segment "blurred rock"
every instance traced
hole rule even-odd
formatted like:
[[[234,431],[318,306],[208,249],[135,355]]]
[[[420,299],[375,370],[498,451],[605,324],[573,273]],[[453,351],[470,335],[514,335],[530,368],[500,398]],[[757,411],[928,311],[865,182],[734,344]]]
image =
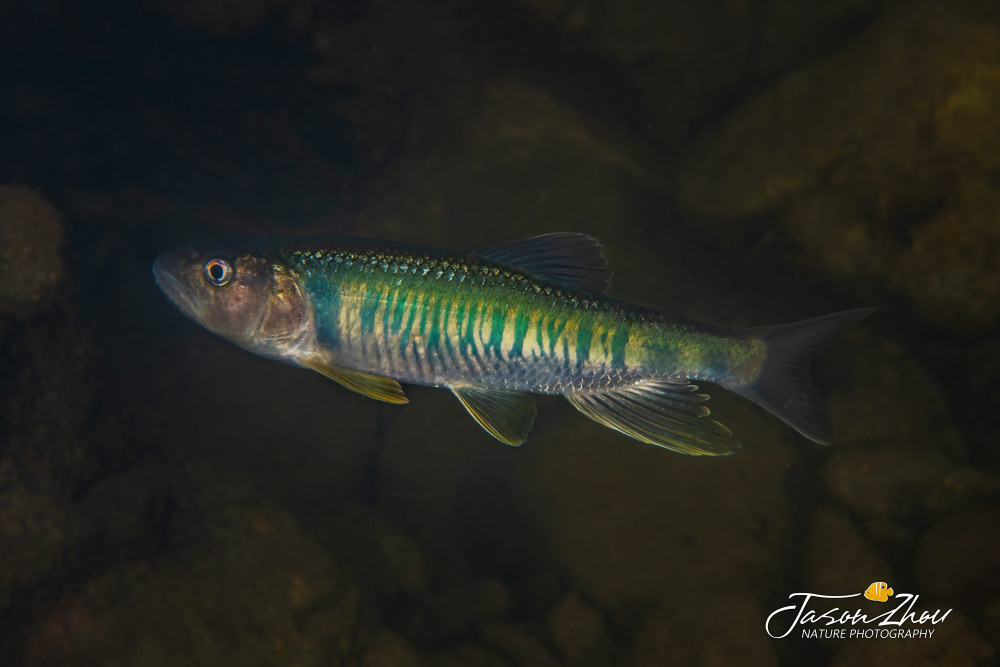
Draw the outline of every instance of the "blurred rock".
[[[922,537],[916,551],[914,563],[914,572],[924,599],[937,603],[954,605],[964,609],[980,607],[1000,596],[1000,540],[997,536],[997,528],[1000,524],[1000,508],[979,505],[967,508],[938,522]]]
[[[891,523],[901,521],[905,524],[925,511],[928,497],[968,454],[961,436],[955,427],[945,392],[919,364],[904,355],[899,347],[889,344],[877,347],[860,348],[839,371],[847,380],[832,390],[828,400],[836,445],[821,471],[822,480],[830,495],[853,513],[867,519],[868,537],[896,541]],[[904,541],[911,536],[900,535]]]
[[[479,630],[483,643],[504,657],[515,667],[557,667],[559,663],[539,640],[521,628],[499,622],[493,622],[485,625]]]
[[[893,440],[870,448],[846,448],[836,450],[822,469],[822,478],[829,493],[848,508],[862,516],[880,519],[906,517],[922,510],[929,491],[937,487],[954,466],[945,456],[931,449],[908,442]]]
[[[477,112],[462,119],[462,125],[453,129],[460,141],[435,145],[424,154],[407,154],[394,161],[362,197],[369,203],[354,222],[370,236],[415,241],[429,246],[473,249],[505,239],[532,236],[546,231],[571,229],[589,233],[605,240],[621,238],[620,221],[628,219],[639,225],[656,215],[657,228],[662,224],[662,203],[650,192],[656,179],[649,151],[623,131],[604,124],[531,82],[510,78],[484,81],[479,95]],[[627,257],[644,249],[630,236]]]
[[[594,665],[610,663],[606,644],[609,640],[606,627],[600,613],[581,599],[577,591],[572,591],[550,611],[549,617],[549,633],[560,654],[569,665]]]
[[[959,509],[973,501],[980,501],[997,497],[1000,493],[1000,478],[987,472],[973,468],[966,467],[954,470],[943,477],[939,482],[937,486],[931,489],[925,500],[925,506],[930,510],[937,512],[945,512]]]
[[[215,486],[205,487],[193,476],[191,497],[185,498],[177,515],[185,524],[170,532],[175,545],[171,554],[152,561],[121,564],[90,579],[79,592],[66,595],[47,611],[26,641],[29,665],[175,665],[181,655],[185,664],[238,665],[270,663],[292,665],[338,664],[348,655],[357,656],[360,664],[415,664],[414,653],[402,640],[359,619],[360,592],[343,576],[331,555],[302,533],[291,516],[280,509],[248,503],[250,488],[239,476],[215,475]],[[194,530],[196,517],[202,517],[201,530]]]
[[[465,476],[468,466],[468,458],[476,447],[490,446],[477,438],[478,425],[466,423],[462,409],[448,393],[409,388],[410,403],[404,408],[406,412],[393,421],[378,455],[378,474],[376,480],[379,507],[400,524],[412,528],[415,537],[427,555],[429,572],[461,573],[466,569],[464,556],[461,552],[458,519],[459,497],[462,487],[471,482]],[[458,585],[468,581],[461,575],[447,583]]]
[[[275,501],[308,516],[330,516],[342,509],[364,479],[374,455],[380,420],[393,413],[382,405],[347,390],[317,374],[259,358],[200,331],[175,312],[164,310],[162,320],[170,333],[150,360],[149,381],[144,387],[145,400],[137,402],[135,419],[169,447],[172,455],[180,459],[211,458],[218,467],[245,471]],[[219,391],[220,383],[225,383],[226,391]]]
[[[885,667],[983,667],[994,663],[996,651],[977,631],[976,626],[967,618],[954,609],[944,621],[934,626],[934,634],[931,638],[905,640],[889,639],[860,640],[840,642],[840,649],[830,662],[831,667],[852,667],[858,665],[879,665]],[[919,615],[921,609],[916,607],[915,611]]]
[[[469,644],[463,644],[450,648],[447,652],[422,659],[424,667],[510,667],[510,663],[502,658],[477,646]]]
[[[1000,646],[1000,598],[987,606],[980,618],[979,627],[986,639],[991,642],[995,649]]]
[[[483,579],[463,589],[445,591],[429,597],[426,601],[427,610],[438,631],[445,635],[453,635],[468,632],[483,622],[497,620],[509,613],[512,607],[511,595],[502,583],[493,579]]]
[[[29,588],[64,568],[67,557],[88,533],[87,527],[81,525],[74,509],[50,490],[39,492],[30,490],[20,478],[10,458],[0,461],[0,609],[6,609],[11,602],[11,592],[17,588]]]
[[[893,572],[886,560],[860,535],[856,527],[846,515],[826,507],[820,507],[813,514],[807,529],[802,577],[807,591],[831,595],[844,595],[863,589],[869,581],[894,581]]]
[[[859,445],[869,446],[893,440],[915,444],[958,459],[966,455],[964,444],[954,425],[947,392],[925,369],[899,346],[889,341],[878,345],[858,346],[838,372],[843,381],[831,391],[827,401],[834,431],[835,453]],[[849,338],[858,334],[853,330],[846,333]]]
[[[991,214],[1000,204],[1000,197],[990,182],[1000,154],[1000,124],[991,102],[1000,92],[1000,49],[996,48],[1000,14],[994,4],[975,0],[946,4],[930,1],[903,3],[839,53],[784,78],[776,86],[753,99],[695,142],[680,163],[677,195],[689,213],[727,228],[776,212],[786,231],[805,249],[805,261],[838,277],[863,277],[906,298],[921,317],[940,326],[985,331],[1000,320],[1000,264],[996,256],[1000,231]]]
[[[361,649],[358,663],[359,667],[417,667],[422,664],[415,650],[403,639],[391,631],[380,627]]]
[[[728,458],[690,457],[625,439],[573,413],[537,425],[533,440],[539,443],[520,458],[518,501],[525,507],[551,557],[573,586],[603,609],[610,611],[688,592],[731,589],[752,590],[776,579],[789,506],[782,487],[792,456],[776,420],[742,421],[737,417],[754,409],[718,393],[712,400],[713,415],[721,414],[746,446]]]
[[[970,445],[977,453],[977,460],[981,466],[990,470],[995,474],[1000,475],[1000,447],[997,447],[996,429],[992,419],[983,419],[983,415],[1000,414],[1000,338],[992,338],[972,347],[968,352],[967,361],[969,384],[966,399],[958,416],[970,441]]]
[[[602,0],[518,0],[537,17],[619,65],[630,83],[641,91],[648,131],[662,142],[673,143],[690,131],[692,121],[716,100],[758,78],[768,78],[789,66],[791,58],[807,59],[843,39],[844,29],[864,19],[889,2],[850,0],[822,3],[773,2],[766,12],[755,11],[754,5],[726,0],[692,3],[681,0],[616,2]]]
[[[399,594],[416,595],[423,593],[426,585],[426,571],[424,555],[419,544],[408,534],[383,515],[365,506],[355,504],[350,506],[337,516],[317,519],[323,523],[324,531],[330,538],[319,538],[329,542],[329,547],[343,564],[372,590],[381,595],[390,596]]]
[[[627,664],[637,667],[658,667],[664,665],[745,665],[749,667],[764,667],[777,665],[775,643],[764,633],[764,618],[756,601],[748,595],[716,588],[715,583],[706,581],[701,593],[665,599],[640,630]]]
[[[32,258],[58,266],[58,276],[63,272],[59,251],[62,234],[60,217],[36,193],[18,188],[0,188],[0,293],[19,296],[3,303],[17,308],[16,316],[32,316],[25,322],[12,321],[10,337],[0,341],[0,609],[13,613],[31,605],[33,596],[45,597],[47,587],[67,576],[97,539],[105,519],[147,538],[141,524],[88,514],[89,494],[101,478],[113,475],[133,458],[112,418],[99,414],[95,407],[99,405],[94,378],[94,341],[89,323],[82,322],[71,299],[63,300],[60,308],[42,308],[49,288],[36,289],[48,279],[32,280],[27,292],[20,289],[29,284],[4,271],[24,272],[28,268],[17,263]],[[0,305],[0,321],[13,314]]]
[[[0,315],[15,315],[21,317],[28,315],[50,294],[66,273],[61,254],[64,241],[63,221],[57,211],[38,193],[28,188],[13,186],[0,186]]]

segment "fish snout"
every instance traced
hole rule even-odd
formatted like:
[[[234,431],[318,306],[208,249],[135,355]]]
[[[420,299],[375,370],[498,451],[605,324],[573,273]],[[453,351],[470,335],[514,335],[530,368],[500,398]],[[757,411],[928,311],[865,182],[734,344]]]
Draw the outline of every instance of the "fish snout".
[[[152,269],[155,281],[161,290],[176,307],[190,317],[196,317],[196,310],[189,294],[189,290],[185,286],[183,277],[185,265],[183,258],[174,251],[165,251],[155,258]]]

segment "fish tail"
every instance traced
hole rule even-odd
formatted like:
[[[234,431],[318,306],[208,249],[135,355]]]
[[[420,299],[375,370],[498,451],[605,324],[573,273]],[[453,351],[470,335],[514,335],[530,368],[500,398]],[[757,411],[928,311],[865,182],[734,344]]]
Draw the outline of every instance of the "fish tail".
[[[753,384],[731,388],[735,392],[756,403],[806,437],[820,444],[831,444],[829,419],[824,407],[822,397],[808,375],[811,363],[818,354],[830,346],[839,333],[873,312],[875,308],[865,308],[835,313],[785,325],[745,329],[741,333],[756,336],[767,344],[767,352],[763,367]]]

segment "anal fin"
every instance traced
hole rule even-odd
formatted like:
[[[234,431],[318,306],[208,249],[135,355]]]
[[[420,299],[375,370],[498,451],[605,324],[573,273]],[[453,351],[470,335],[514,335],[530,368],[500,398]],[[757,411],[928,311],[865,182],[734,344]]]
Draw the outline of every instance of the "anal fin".
[[[450,386],[451,390],[474,419],[491,435],[505,444],[517,447],[525,441],[533,425],[537,411],[532,397],[522,393],[475,386]]]
[[[621,388],[599,392],[566,394],[566,398],[581,412],[595,421],[638,440],[689,455],[729,455],[741,446],[731,439],[731,432],[723,424],[708,418],[710,411],[704,404],[709,395],[696,393],[698,388],[686,382],[672,382],[661,380],[647,380]]]
[[[317,357],[304,357],[297,360],[297,364],[315,371],[351,390],[374,399],[395,404],[404,404],[409,402],[399,382],[393,379],[332,365]]]

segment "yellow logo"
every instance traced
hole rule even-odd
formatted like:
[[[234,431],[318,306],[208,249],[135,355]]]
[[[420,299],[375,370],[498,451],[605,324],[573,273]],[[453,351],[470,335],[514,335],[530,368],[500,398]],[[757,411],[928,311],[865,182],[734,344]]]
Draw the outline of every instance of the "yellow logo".
[[[874,582],[864,591],[864,597],[872,601],[885,602],[887,601],[889,596],[892,596],[894,592],[892,588],[888,587],[887,582]]]

